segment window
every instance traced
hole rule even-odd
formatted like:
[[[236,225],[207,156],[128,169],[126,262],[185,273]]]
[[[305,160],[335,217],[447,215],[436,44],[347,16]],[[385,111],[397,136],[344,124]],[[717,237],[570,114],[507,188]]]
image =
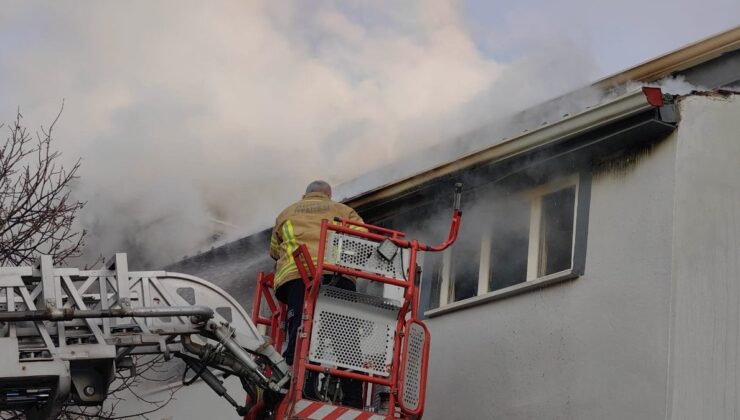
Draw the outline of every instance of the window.
[[[537,283],[547,280],[555,281],[574,277],[574,267],[578,221],[578,199],[584,199],[578,174],[538,185],[496,192],[477,200],[478,204],[466,211],[467,220],[462,221],[465,231],[461,232],[459,239],[434,265],[432,272],[431,296],[434,301],[429,307],[440,307],[461,304],[480,296],[492,296],[498,298],[497,292],[517,292]]]
[[[483,234],[482,244],[485,248],[487,258],[482,259],[486,276],[483,280],[487,283],[483,293],[504,288],[527,280],[528,247],[530,233],[531,203],[527,196],[513,195],[493,203],[490,231]]]
[[[538,198],[539,214],[539,222],[538,237],[536,241],[538,248],[537,271],[537,278],[571,268],[572,254],[572,245],[575,207],[574,209],[576,186],[571,186],[546,194]]]
[[[474,223],[463,224],[462,229],[454,246],[442,253],[441,258],[437,258],[432,264],[432,276],[433,280],[431,293],[435,300],[433,307],[463,300],[476,296],[479,291],[479,277],[481,248],[480,239],[475,233],[479,231]]]
[[[577,187],[578,183],[576,177],[570,177],[565,179],[536,188],[529,192],[531,204],[530,227],[528,253],[528,264],[526,280],[530,281],[548,275],[569,269],[572,265],[574,229],[575,224]]]

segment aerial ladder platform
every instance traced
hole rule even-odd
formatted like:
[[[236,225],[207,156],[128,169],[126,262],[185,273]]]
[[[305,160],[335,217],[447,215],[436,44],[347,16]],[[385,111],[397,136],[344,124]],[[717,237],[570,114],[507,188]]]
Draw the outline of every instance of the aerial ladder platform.
[[[278,351],[285,343],[285,308],[276,301],[272,288],[272,274],[260,274],[251,318],[236,300],[219,287],[195,276],[164,271],[129,271],[126,253],[115,254],[102,269],[90,270],[54,266],[51,256],[41,256],[35,266],[0,267],[0,410],[21,413],[29,420],[56,419],[65,406],[99,406],[105,402],[117,371],[128,370],[134,375],[140,356],[150,355],[181,359],[195,375],[188,383],[200,379],[235,409],[236,414],[250,420],[267,419],[420,419],[423,413],[430,334],[418,316],[420,268],[417,263],[420,251],[442,251],[455,241],[461,220],[460,203],[461,185],[456,185],[452,224],[448,238],[436,247],[405,238],[402,232],[343,220],[322,222],[320,251],[315,261],[303,245],[294,253],[307,292],[294,365],[289,366]],[[321,284],[321,273],[327,272],[364,279],[381,286],[384,292],[375,294],[353,292]],[[363,382],[363,405],[359,408],[341,406],[339,381],[351,379]],[[247,397],[229,395],[221,378],[228,376],[238,377]],[[317,375],[318,397],[304,398],[305,378]]]
[[[245,420],[274,419],[420,419],[423,413],[430,342],[430,333],[419,317],[420,252],[437,252],[445,250],[455,242],[461,221],[460,200],[462,185],[456,183],[451,226],[447,239],[439,245],[431,246],[417,240],[406,239],[402,232],[344,219],[323,220],[317,257],[312,256],[305,245],[300,245],[293,255],[305,289],[302,322],[298,335],[289,391],[276,407],[266,407],[264,402],[256,403]],[[264,326],[274,346],[279,349],[285,345],[286,307],[275,299],[272,273],[259,273],[252,316],[256,324]],[[362,279],[368,282],[368,289],[382,290],[382,293],[361,293],[341,289],[321,281],[326,274]],[[348,379],[363,383],[362,408],[340,405],[342,388],[339,383]],[[306,381],[309,375],[319,376],[320,380]],[[307,391],[308,384],[315,388]]]

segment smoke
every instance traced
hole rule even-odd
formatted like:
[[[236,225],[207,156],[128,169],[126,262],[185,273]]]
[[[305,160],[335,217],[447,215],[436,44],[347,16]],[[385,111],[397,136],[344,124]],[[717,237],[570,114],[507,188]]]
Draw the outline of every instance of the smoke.
[[[659,87],[664,94],[677,95],[679,96],[691,94],[693,92],[700,92],[710,90],[707,87],[693,84],[687,81],[683,75],[679,75],[677,76],[669,76],[651,83],[645,83],[631,82],[627,83],[623,89],[625,91],[635,90],[639,89],[643,86]]]
[[[429,149],[432,156],[417,163],[426,166],[448,155],[443,142],[492,121],[504,121],[515,112],[584,84],[597,73],[587,45],[556,37],[539,46],[531,46],[521,57],[502,61],[480,51],[456,2],[437,0],[398,3],[332,2],[308,5],[301,2],[189,2],[177,1],[109,3],[91,2],[83,4],[16,3],[0,17],[2,45],[0,112],[7,117],[19,105],[31,126],[47,122],[65,97],[65,111],[58,126],[57,145],[68,159],[84,158],[75,195],[88,203],[79,221],[90,232],[86,258],[123,251],[133,253],[139,266],[161,266],[219,241],[232,239],[270,226],[277,211],[298,197],[308,181],[322,177],[335,184],[360,176],[381,165]],[[380,178],[364,177],[366,185],[377,186]],[[495,128],[497,134],[506,135],[513,126]]]

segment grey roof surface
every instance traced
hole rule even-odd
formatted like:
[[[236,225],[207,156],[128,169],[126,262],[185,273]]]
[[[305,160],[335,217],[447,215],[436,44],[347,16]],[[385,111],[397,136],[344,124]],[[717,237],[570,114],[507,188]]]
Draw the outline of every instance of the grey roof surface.
[[[255,288],[257,273],[261,271],[270,272],[274,269],[274,261],[268,256],[269,237],[270,231],[268,230],[229,243],[212,249],[192,257],[187,258],[166,267],[167,271],[184,273],[200,277],[221,287],[234,297],[245,309],[250,310]]]
[[[405,156],[361,176],[344,183],[335,188],[335,196],[340,200],[346,201],[387,185],[413,176],[424,171],[473,153],[537,128],[543,125],[583,111],[625,92],[626,88],[613,91],[607,94],[588,86],[527,109],[504,116],[491,116],[490,121],[478,128],[467,132],[451,140],[430,147],[413,156]]]

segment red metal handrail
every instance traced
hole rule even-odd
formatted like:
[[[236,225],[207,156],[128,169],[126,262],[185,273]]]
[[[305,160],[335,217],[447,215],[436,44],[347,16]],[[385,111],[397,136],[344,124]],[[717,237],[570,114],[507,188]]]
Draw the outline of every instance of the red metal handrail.
[[[395,238],[401,238],[406,235],[402,232],[401,232],[390,229],[364,223],[355,221],[349,219],[343,218],[334,218],[341,222],[343,227],[353,226],[366,229],[371,232],[373,231],[388,234]],[[358,229],[354,229],[355,231]]]

